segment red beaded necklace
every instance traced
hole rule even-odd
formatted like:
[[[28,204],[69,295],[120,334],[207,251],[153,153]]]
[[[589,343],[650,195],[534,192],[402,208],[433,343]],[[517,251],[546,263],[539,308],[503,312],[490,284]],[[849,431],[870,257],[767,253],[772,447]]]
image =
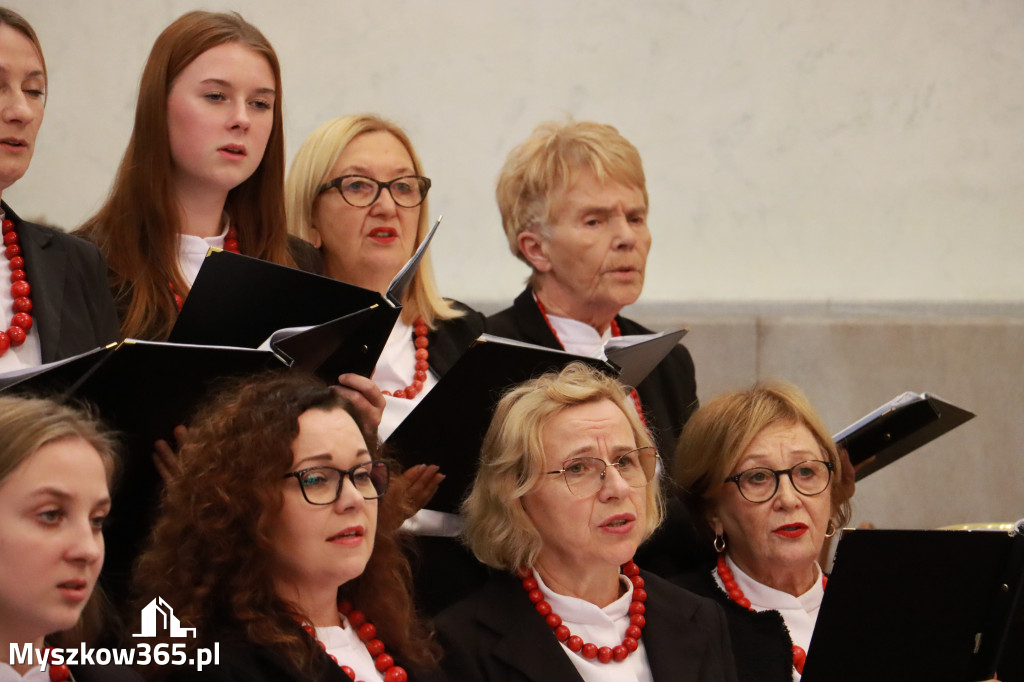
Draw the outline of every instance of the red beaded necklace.
[[[544,617],[547,624],[554,632],[556,639],[564,644],[571,650],[589,660],[596,659],[601,663],[620,662],[638,648],[638,643],[645,625],[645,603],[648,594],[644,588],[644,580],[639,574],[639,567],[630,560],[621,566],[622,572],[633,583],[633,592],[632,601],[628,609],[630,616],[630,624],[626,629],[624,638],[621,644],[614,647],[599,647],[592,643],[585,643],[581,637],[572,635],[568,627],[563,624],[560,616],[553,612],[550,605],[546,602],[531,569],[523,567],[517,573],[523,587],[538,613]]]
[[[562,350],[565,350],[565,346],[561,341],[548,316],[545,309],[538,296],[534,293],[534,299],[546,323]],[[639,396],[635,388],[630,395],[634,402],[638,414],[642,422],[646,426],[646,419],[644,414]],[[614,317],[611,322],[611,328],[612,336],[617,337],[622,336],[620,328]]]
[[[338,602],[338,611],[347,618],[350,626],[356,629],[359,639],[364,642],[367,649],[373,658],[376,669],[382,673],[385,682],[407,682],[408,674],[403,668],[395,664],[393,657],[385,651],[385,645],[381,640],[376,638],[377,631],[375,626],[369,622],[361,611],[355,610],[350,602],[343,600]],[[326,653],[326,646],[316,635],[315,630],[311,625],[303,623],[302,627],[320,646]],[[352,679],[356,680],[354,670],[350,667],[339,663],[334,655],[328,654],[331,659],[341,667],[342,671]]]
[[[25,342],[27,334],[33,323],[33,319],[29,313],[32,309],[32,303],[29,297],[30,289],[25,270],[25,262],[14,226],[13,220],[2,219],[2,234],[5,253],[9,263],[11,287],[10,292],[13,299],[11,326],[5,331],[0,331],[0,357],[12,346],[20,346]]]
[[[414,323],[414,345],[416,349],[415,354],[416,361],[414,379],[411,384],[402,389],[398,389],[393,392],[387,390],[381,391],[383,395],[401,398],[412,399],[422,391],[429,367],[428,360],[429,354],[428,349],[429,343],[428,334],[429,330],[422,317],[417,317]]]
[[[234,227],[229,227],[226,233],[223,246],[223,250],[238,254],[240,253],[237,231]],[[168,282],[169,287],[173,295],[176,307],[180,314],[183,306],[184,300],[182,296],[176,292],[174,287],[173,282]]]
[[[56,665],[49,665],[47,671],[51,682],[74,682],[69,667],[64,663]],[[51,651],[52,647],[47,647],[47,651]]]
[[[729,598],[736,603],[753,612],[755,611],[736,582],[733,574],[726,562],[724,555],[719,555],[717,559],[717,572],[724,585]],[[794,644],[792,648],[794,668],[801,674],[806,660],[806,651],[801,647]],[[823,587],[827,586],[827,578],[823,573],[822,578]]]

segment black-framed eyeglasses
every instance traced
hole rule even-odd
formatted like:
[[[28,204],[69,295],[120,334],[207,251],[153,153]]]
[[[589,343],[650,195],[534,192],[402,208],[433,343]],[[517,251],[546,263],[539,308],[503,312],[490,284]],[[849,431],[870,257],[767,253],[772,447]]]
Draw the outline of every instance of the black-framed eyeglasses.
[[[371,460],[344,470],[329,466],[317,466],[286,474],[283,478],[293,477],[298,480],[302,493],[307,502],[316,505],[329,505],[337,501],[340,496],[345,478],[349,478],[357,491],[364,499],[371,500],[383,496],[387,490],[389,482],[389,469],[386,461],[378,460]]]
[[[655,447],[643,447],[619,455],[612,464],[596,457],[577,457],[564,461],[560,470],[545,472],[547,475],[562,475],[571,493],[576,496],[585,497],[596,493],[601,489],[609,467],[614,467],[620,476],[629,487],[640,488],[647,486],[657,475],[660,457]]]
[[[345,201],[355,207],[368,207],[375,203],[383,190],[387,189],[397,206],[408,208],[416,207],[424,201],[431,186],[431,179],[422,176],[412,175],[403,176],[384,182],[363,175],[344,175],[333,179],[318,188],[318,195],[335,187]]]
[[[796,491],[806,496],[815,496],[825,491],[829,485],[834,467],[832,462],[816,460],[808,460],[799,463],[788,469],[776,470],[765,467],[759,467],[748,469],[725,479],[726,482],[734,482],[744,498],[753,503],[762,503],[771,500],[778,490],[781,475],[787,475]]]

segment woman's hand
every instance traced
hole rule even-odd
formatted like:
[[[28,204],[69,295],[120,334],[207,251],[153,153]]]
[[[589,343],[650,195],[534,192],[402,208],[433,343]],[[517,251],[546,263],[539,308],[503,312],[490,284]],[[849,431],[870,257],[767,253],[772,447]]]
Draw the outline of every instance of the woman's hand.
[[[357,374],[347,373],[339,376],[336,388],[341,394],[351,402],[354,408],[363,418],[361,425],[366,435],[375,434],[377,428],[381,422],[386,401],[378,386],[370,379]]]
[[[418,464],[406,470],[402,475],[404,491],[403,507],[405,518],[409,518],[424,507],[432,498],[445,477],[439,470],[439,466],[433,465]]]
[[[183,425],[178,425],[173,431],[175,446],[162,439],[157,441],[154,446],[153,458],[154,464],[164,484],[181,474],[181,466],[178,457],[178,452],[187,437],[188,429]]]

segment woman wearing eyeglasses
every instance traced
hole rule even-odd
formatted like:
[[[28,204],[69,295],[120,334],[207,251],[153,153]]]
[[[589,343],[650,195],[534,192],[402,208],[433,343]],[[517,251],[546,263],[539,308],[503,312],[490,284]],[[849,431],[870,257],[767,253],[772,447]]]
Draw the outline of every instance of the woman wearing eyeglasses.
[[[699,409],[685,426],[677,451],[676,482],[688,493],[694,519],[705,519],[708,539],[718,554],[716,566],[675,580],[692,591],[715,598],[726,608],[741,681],[799,680],[827,578],[817,563],[824,541],[848,520],[850,511],[848,489],[841,484],[842,467],[835,443],[800,389],[783,383],[757,384],[747,390],[721,395]]]
[[[662,519],[662,500],[658,481],[659,457],[627,394],[616,381],[576,362],[559,373],[550,373],[517,387],[502,398],[486,435],[475,485],[463,506],[467,542],[480,560],[497,570],[481,590],[443,612],[437,622],[445,652],[443,664],[452,679],[502,681],[647,681],[734,680],[735,676],[724,614],[712,601],[700,598],[637,568],[632,559],[637,548]]]
[[[409,567],[390,532],[398,523],[388,490],[388,464],[377,459],[377,442],[367,442],[358,423],[359,415],[339,392],[316,379],[296,373],[273,373],[235,382],[214,397],[190,430],[181,454],[181,474],[168,481],[161,515],[135,578],[142,607],[159,596],[171,607],[183,627],[196,627],[195,647],[210,648],[219,643],[220,664],[198,673],[192,665],[159,669],[155,677],[174,679],[336,681],[357,680],[363,682],[431,679],[429,671],[437,655],[415,616],[407,586]]]
[[[292,163],[286,183],[286,204],[289,228],[293,233],[317,246],[324,257],[324,275],[382,293],[425,237],[432,222],[426,200],[431,184],[404,129],[371,113],[339,117],[323,124],[306,139]],[[483,330],[483,316],[460,303],[439,296],[427,252],[402,303],[404,308],[372,377],[388,399],[380,429],[383,436],[389,434]],[[349,394],[355,400],[381,401],[381,397],[363,389],[363,395]],[[437,475],[436,468],[426,474]]]

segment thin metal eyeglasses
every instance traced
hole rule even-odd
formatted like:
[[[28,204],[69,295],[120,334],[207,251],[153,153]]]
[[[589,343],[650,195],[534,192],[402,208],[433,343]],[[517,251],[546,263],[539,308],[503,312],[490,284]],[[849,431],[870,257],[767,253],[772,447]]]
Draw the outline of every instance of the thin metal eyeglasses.
[[[610,463],[596,457],[579,457],[566,460],[559,470],[545,472],[546,475],[562,475],[572,495],[584,497],[597,493],[602,487],[609,467],[614,467],[619,475],[628,486],[636,488],[646,487],[655,477],[659,468],[660,457],[655,447],[641,447],[618,456],[614,462]]]
[[[368,207],[375,203],[383,190],[387,189],[393,200],[400,207],[411,208],[420,205],[425,199],[431,185],[431,179],[422,176],[412,175],[403,176],[384,182],[362,175],[343,175],[321,185],[317,191],[318,195],[335,187],[346,202],[355,207]]]
[[[834,468],[833,462],[817,460],[808,460],[798,463],[789,469],[775,470],[765,467],[755,467],[726,478],[724,482],[734,482],[743,498],[753,503],[764,503],[773,498],[778,490],[780,479],[783,474],[788,476],[794,489],[805,496],[816,496],[828,488]]]
[[[389,482],[389,471],[387,461],[371,460],[344,470],[329,466],[317,466],[286,474],[283,478],[293,477],[297,479],[304,497],[308,503],[316,505],[328,505],[338,501],[346,477],[350,479],[357,492],[366,500],[376,499],[384,495],[387,490]]]

